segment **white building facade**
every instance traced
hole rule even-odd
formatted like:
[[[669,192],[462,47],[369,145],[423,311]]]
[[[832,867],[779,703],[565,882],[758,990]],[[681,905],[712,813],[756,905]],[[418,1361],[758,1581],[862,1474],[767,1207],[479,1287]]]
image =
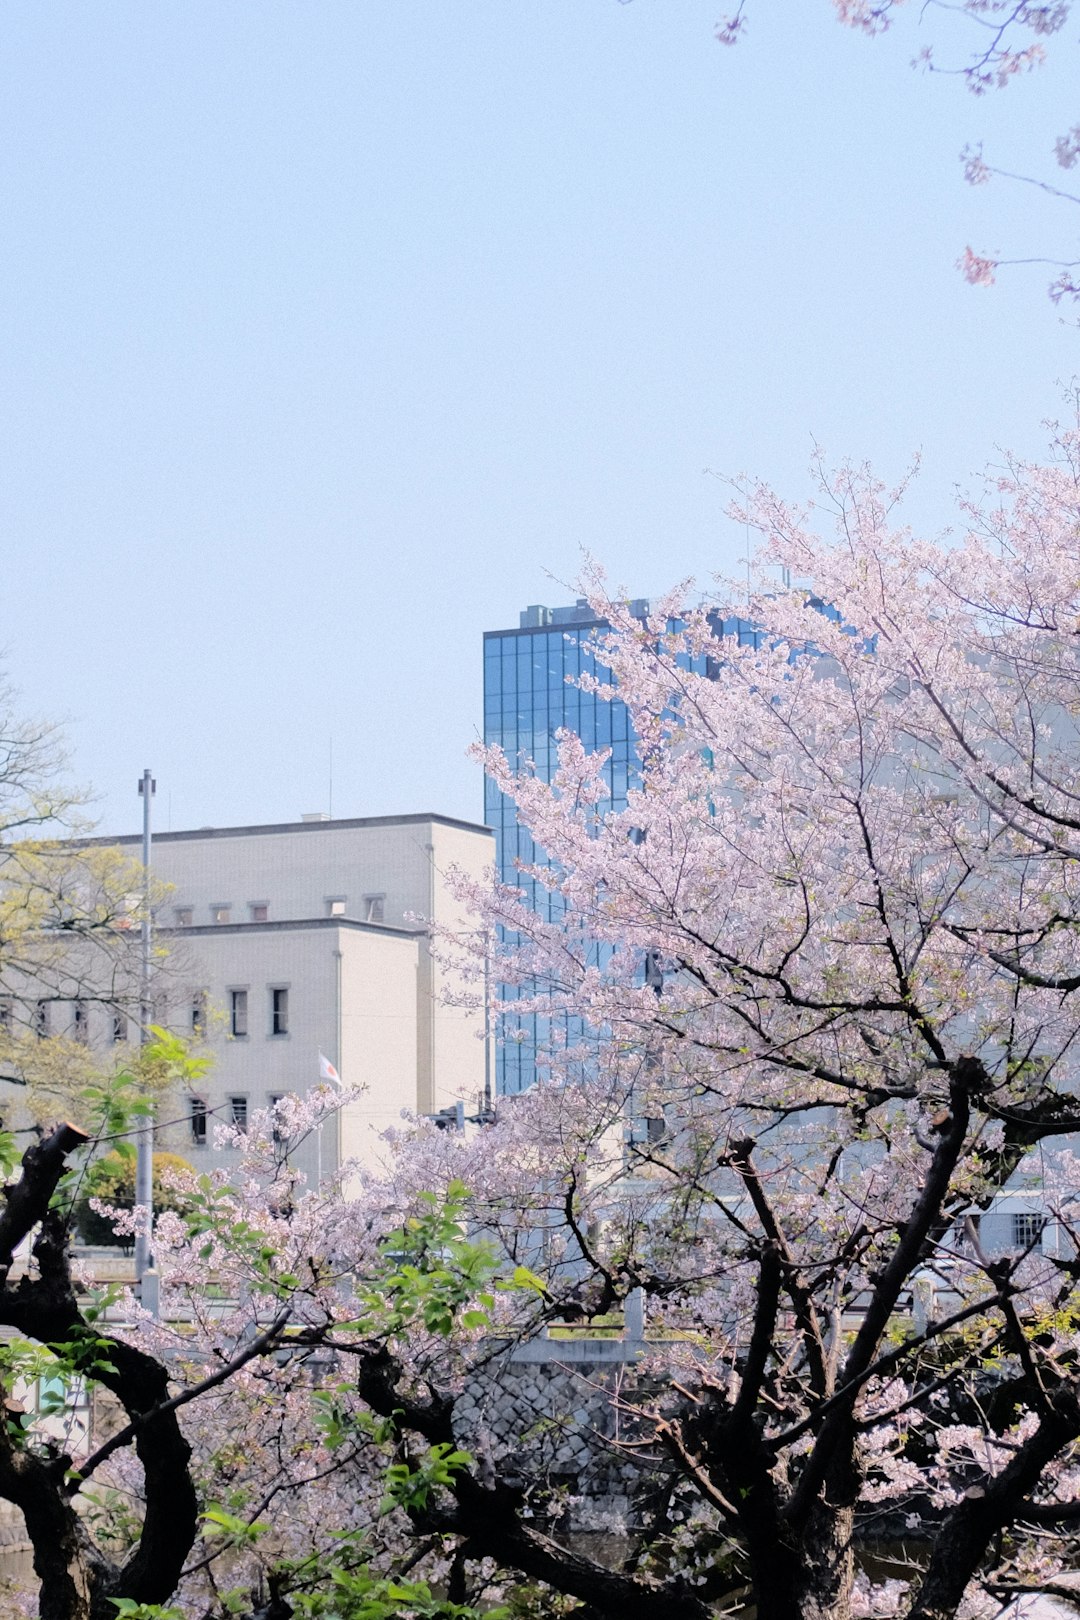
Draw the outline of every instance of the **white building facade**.
[[[381,1133],[409,1113],[432,1114],[464,1101],[466,1114],[477,1110],[490,1090],[490,1052],[482,1013],[447,1004],[455,984],[430,949],[426,921],[457,928],[470,926],[449,881],[452,868],[479,879],[494,863],[493,835],[481,826],[433,814],[339,820],[311,817],[292,823],[163,833],[153,839],[152,869],[155,881],[169,886],[155,918],[155,936],[170,952],[166,999],[155,1007],[155,1018],[178,1032],[204,1041],[214,1063],[198,1095],[182,1101],[186,1115],[163,1135],[163,1143],[198,1164],[229,1163],[236,1154],[214,1147],[215,1123],[240,1124],[287,1093],[305,1093],[320,1083],[319,1054],[334,1064],[344,1084],[364,1091],[296,1155],[307,1174],[330,1173],[348,1159],[372,1166],[381,1154]],[[140,839],[101,839],[139,857]]]

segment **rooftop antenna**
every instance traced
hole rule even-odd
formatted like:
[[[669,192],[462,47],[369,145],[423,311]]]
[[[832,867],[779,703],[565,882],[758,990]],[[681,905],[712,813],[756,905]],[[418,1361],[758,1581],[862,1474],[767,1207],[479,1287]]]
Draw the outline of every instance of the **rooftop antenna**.
[[[333,739],[331,734],[329,740],[329,781],[328,810],[330,819],[333,819]]]

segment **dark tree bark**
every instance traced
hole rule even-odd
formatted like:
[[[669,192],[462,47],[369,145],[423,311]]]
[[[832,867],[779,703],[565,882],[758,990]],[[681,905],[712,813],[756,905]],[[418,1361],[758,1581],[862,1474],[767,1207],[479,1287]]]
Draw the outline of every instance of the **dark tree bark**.
[[[40,1620],[116,1620],[112,1598],[125,1597],[141,1603],[164,1603],[172,1596],[197,1532],[197,1499],[190,1472],[190,1450],[169,1400],[167,1371],[158,1360],[92,1327],[81,1313],[71,1280],[65,1220],[49,1205],[66,1165],[66,1155],[86,1139],[74,1126],[64,1125],[25,1152],[20,1179],[6,1189],[0,1216],[0,1322],[39,1343],[59,1345],[90,1332],[106,1341],[104,1356],[116,1370],[95,1372],[95,1378],[117,1398],[133,1428],[132,1440],[145,1474],[145,1515],[139,1540],[124,1563],[117,1565],[94,1546],[71,1502],[77,1488],[67,1481],[70,1458],[38,1455],[25,1447],[9,1427],[0,1439],[0,1495],[21,1508],[34,1551],[34,1568],[41,1581]],[[38,1226],[32,1251],[37,1273],[10,1281],[15,1249]]]

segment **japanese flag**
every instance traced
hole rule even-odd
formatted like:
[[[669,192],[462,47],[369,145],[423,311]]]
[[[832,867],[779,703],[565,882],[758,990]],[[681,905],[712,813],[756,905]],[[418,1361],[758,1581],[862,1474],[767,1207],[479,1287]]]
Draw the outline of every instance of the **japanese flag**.
[[[339,1086],[342,1084],[340,1076],[335,1066],[320,1051],[319,1056],[319,1070],[320,1080]]]

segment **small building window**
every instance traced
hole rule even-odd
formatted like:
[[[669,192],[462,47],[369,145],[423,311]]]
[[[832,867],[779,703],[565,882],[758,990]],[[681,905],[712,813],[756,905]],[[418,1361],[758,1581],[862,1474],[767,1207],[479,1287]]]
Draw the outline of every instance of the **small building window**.
[[[1026,1250],[1040,1247],[1042,1234],[1046,1224],[1046,1217],[1040,1212],[1034,1211],[1014,1212],[1012,1217],[1013,1245],[1017,1249]]]
[[[207,1106],[204,1099],[197,1097],[192,1097],[190,1104],[190,1123],[192,1143],[196,1146],[205,1146],[207,1139]]]
[[[264,902],[254,903],[249,904],[250,919],[252,923],[266,923],[268,920],[268,904]]]
[[[248,1033],[248,993],[246,989],[234,989],[229,992],[230,1014],[230,1032],[233,1037],[246,1037]]]
[[[192,926],[194,917],[194,908],[189,905],[175,907],[174,913],[176,926],[180,928],[184,928]]]
[[[271,1035],[280,1036],[288,1033],[288,989],[283,987],[271,988]]]
[[[119,1009],[114,1009],[112,1017],[112,1039],[114,1044],[119,1044],[125,1042],[128,1036],[128,1022],[126,1014]]]
[[[211,920],[214,925],[225,925],[230,922],[231,906],[228,904],[215,904],[210,907]]]
[[[248,1103],[246,1095],[234,1095],[229,1098],[230,1116],[232,1125],[241,1131],[246,1132],[248,1120]]]
[[[382,924],[385,919],[385,894],[368,894],[363,897],[363,920],[368,923]]]
[[[274,1143],[280,1146],[286,1139],[286,1135],[276,1107],[283,1100],[284,1094],[272,1093],[267,1096],[271,1119],[271,1136]]]
[[[195,992],[192,998],[190,1026],[192,1034],[199,1038],[204,1037],[206,1032],[207,1012],[207,994],[203,989]]]
[[[346,911],[346,898],[342,896],[327,898],[326,905],[327,915],[332,917],[337,916],[344,916]]]
[[[73,1017],[72,1030],[74,1040],[85,1045],[89,1039],[89,1015],[86,1003],[82,1001],[76,1001],[73,1006]]]
[[[45,1039],[49,1034],[50,1021],[49,1004],[47,1000],[38,1000],[35,1005],[33,1021],[33,1028],[35,1036],[39,1039]]]

